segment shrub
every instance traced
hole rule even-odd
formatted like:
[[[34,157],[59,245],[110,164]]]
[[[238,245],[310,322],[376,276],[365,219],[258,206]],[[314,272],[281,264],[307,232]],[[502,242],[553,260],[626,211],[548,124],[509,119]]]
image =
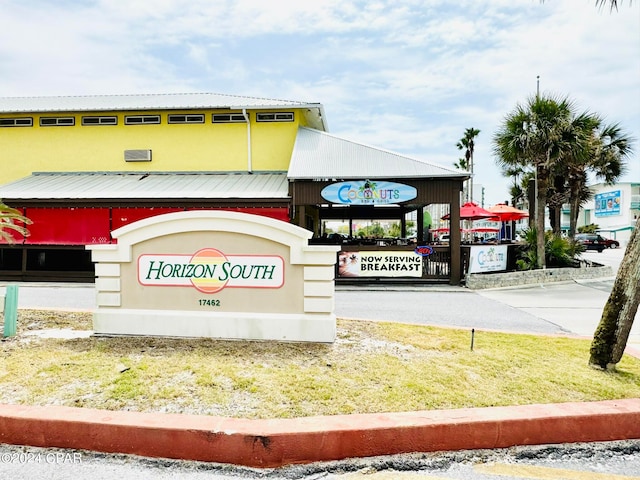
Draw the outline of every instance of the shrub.
[[[591,224],[578,227],[578,233],[595,233],[599,230],[599,226],[596,224]]]
[[[554,235],[551,231],[545,232],[545,264],[549,267],[575,267],[579,264],[576,256],[584,250],[583,246],[573,240]],[[523,240],[523,244],[517,254],[516,266],[518,270],[531,270],[536,268],[537,262],[537,252],[536,229],[533,227],[524,231]]]

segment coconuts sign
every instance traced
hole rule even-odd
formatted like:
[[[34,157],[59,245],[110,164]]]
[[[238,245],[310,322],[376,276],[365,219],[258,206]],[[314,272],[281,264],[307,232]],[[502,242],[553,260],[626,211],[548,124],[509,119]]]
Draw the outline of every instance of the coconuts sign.
[[[416,198],[417,194],[417,189],[411,186],[399,183],[383,181],[367,181],[355,181],[334,183],[325,187],[321,192],[321,196],[329,202],[337,204],[359,205],[374,204],[395,204],[407,201]]]
[[[189,211],[156,216],[130,224],[112,232],[117,245],[91,245],[92,258],[96,265],[97,308],[94,313],[94,330],[96,335],[140,335],[206,337],[236,339],[329,342],[335,340],[334,280],[337,246],[309,245],[310,231],[281,221],[261,216],[221,211]]]
[[[496,245],[492,246],[470,246],[470,263],[468,269],[468,273],[479,273],[488,272],[505,271],[507,267],[507,255],[508,249],[507,245]]]

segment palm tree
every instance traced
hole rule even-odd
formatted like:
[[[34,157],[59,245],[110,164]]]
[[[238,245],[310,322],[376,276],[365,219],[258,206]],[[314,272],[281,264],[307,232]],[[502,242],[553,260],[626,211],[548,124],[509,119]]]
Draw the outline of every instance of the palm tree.
[[[25,236],[29,234],[28,230],[24,225],[32,224],[31,220],[22,215],[19,210],[10,207],[1,202],[0,203],[0,237],[4,242],[11,243],[15,241],[11,232],[15,232]]]
[[[537,237],[537,268],[545,268],[545,240],[544,236],[545,218],[545,210],[547,203],[547,194],[551,180],[560,160],[574,147],[575,134],[570,127],[571,121],[574,116],[574,107],[567,98],[561,99],[536,95],[528,99],[525,105],[518,105],[514,111],[507,115],[502,126],[494,136],[493,145],[498,164],[504,169],[513,166],[532,167],[535,173],[536,189],[536,198],[535,221]]]
[[[556,172],[553,176],[550,182],[550,187],[547,193],[547,204],[551,229],[554,235],[561,235],[561,213],[562,205],[568,201],[568,189],[566,185],[565,176]],[[559,162],[558,167],[562,168],[562,163]]]
[[[579,115],[572,115],[569,122],[564,125],[563,137],[567,143],[567,147],[554,166],[554,171],[547,198],[552,229],[557,236],[561,234],[561,209],[563,204],[571,202],[571,188],[570,179],[573,173],[578,178],[581,172],[585,172],[592,154],[593,137],[594,131],[600,123],[600,119],[595,115],[585,112]],[[579,196],[583,189],[577,188],[573,193]],[[571,166],[576,166],[572,171]],[[575,214],[577,219],[577,210]]]
[[[610,6],[611,11],[619,9],[618,8],[618,0],[596,0],[596,6],[601,7],[607,4],[607,2]],[[629,0],[629,4],[631,4],[633,0]],[[544,2],[544,0],[540,1]]]
[[[615,280],[613,288],[605,307],[591,346],[589,364],[603,368],[614,368],[622,357],[634,319],[640,303],[640,286],[636,280],[640,275],[640,219],[638,219]],[[615,177],[618,167],[621,172],[623,166],[620,161],[631,152],[629,137],[623,141],[618,126],[614,125],[612,130],[605,127],[599,136],[602,150],[596,149],[594,172],[606,180]],[[576,199],[585,197],[584,193],[587,179],[586,169],[580,171],[576,169],[575,178],[571,187],[571,215],[570,234],[575,234],[575,224],[580,203],[575,204]],[[608,3],[612,11],[618,7],[618,0],[596,0],[596,5],[601,7]],[[578,185],[582,188],[578,194],[576,190]]]
[[[465,150],[465,158],[459,160],[459,163],[453,164],[458,168],[465,169],[471,173],[471,178],[468,180],[469,186],[467,190],[467,196],[465,200],[469,202],[473,202],[473,177],[474,165],[473,161],[475,142],[475,136],[476,138],[481,131],[472,127],[466,129],[463,137],[456,145],[459,150]]]
[[[461,158],[453,164],[455,168],[460,170],[469,171],[469,166],[467,162],[466,158]],[[464,182],[462,197],[462,203],[469,202],[469,182],[473,180],[471,179]]]
[[[569,234],[572,238],[575,234],[578,215],[581,205],[591,197],[591,193],[587,187],[588,173],[593,173],[598,179],[603,181],[607,184],[612,184],[624,174],[626,167],[625,160],[632,152],[632,138],[624,133],[619,124],[614,124],[602,126],[602,120],[596,116],[592,116],[584,121],[583,127],[588,135],[583,151],[566,159],[565,163],[567,183],[569,187],[570,219]]]
[[[611,11],[612,10],[617,10],[618,6],[618,1],[616,0],[596,0],[596,5],[600,7],[601,7],[606,4],[609,3]],[[628,1],[631,5],[632,0]]]
[[[507,177],[511,179],[511,184],[509,188],[509,192],[511,199],[512,205],[516,206],[520,204],[525,197],[528,183],[528,171],[522,166],[516,165],[514,166],[506,166],[502,172],[503,176]]]
[[[454,162],[454,167],[457,169],[468,171],[469,167],[465,158],[461,158],[456,162]]]

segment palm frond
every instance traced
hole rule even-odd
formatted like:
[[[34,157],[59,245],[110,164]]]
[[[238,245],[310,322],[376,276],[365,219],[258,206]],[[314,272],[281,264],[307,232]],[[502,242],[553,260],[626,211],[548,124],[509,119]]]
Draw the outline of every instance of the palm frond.
[[[0,202],[0,238],[7,243],[14,243],[15,241],[13,234],[17,233],[24,236],[28,236],[29,232],[25,225],[32,224],[32,221],[26,217],[22,215],[20,211],[5,204]]]

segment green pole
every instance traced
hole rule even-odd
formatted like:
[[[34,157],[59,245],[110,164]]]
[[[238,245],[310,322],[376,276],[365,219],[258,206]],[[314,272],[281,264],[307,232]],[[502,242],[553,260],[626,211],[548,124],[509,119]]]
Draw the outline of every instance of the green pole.
[[[4,311],[4,337],[16,336],[17,318],[18,292],[18,285],[11,284],[6,287]]]

